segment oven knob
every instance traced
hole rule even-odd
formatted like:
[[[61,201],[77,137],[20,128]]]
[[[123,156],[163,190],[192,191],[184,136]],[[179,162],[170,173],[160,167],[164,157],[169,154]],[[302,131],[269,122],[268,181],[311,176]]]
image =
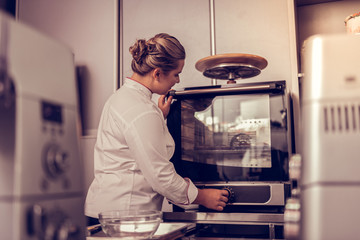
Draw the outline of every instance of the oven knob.
[[[290,179],[297,180],[297,181],[300,180],[301,174],[301,155],[299,154],[295,154],[290,158],[289,163],[289,175]]]
[[[65,240],[72,239],[77,236],[78,237],[80,230],[79,226],[78,226],[72,222],[70,218],[65,218],[63,222],[61,224],[58,231],[58,235],[57,239],[60,240]]]
[[[65,212],[59,208],[51,209],[36,204],[29,208],[27,215],[27,229],[30,236],[36,237],[36,239],[54,239],[58,240],[79,239],[79,236],[81,233],[80,227],[72,222]]]
[[[49,176],[52,178],[56,178],[64,173],[69,167],[69,165],[68,154],[55,144],[53,144],[46,147],[44,153],[44,167],[47,174]]]
[[[226,203],[230,203],[234,202],[235,198],[235,194],[232,188],[228,187],[226,187],[222,189],[225,190],[228,192],[228,202]]]
[[[284,234],[286,239],[291,240],[298,240],[300,235],[300,227],[301,213],[300,206],[301,208],[300,199],[296,198],[289,198],[286,203],[285,207],[284,218]]]

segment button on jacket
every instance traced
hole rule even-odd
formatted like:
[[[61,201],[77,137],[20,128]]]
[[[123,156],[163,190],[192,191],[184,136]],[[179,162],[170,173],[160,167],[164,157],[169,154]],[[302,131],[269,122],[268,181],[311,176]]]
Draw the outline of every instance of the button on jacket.
[[[109,98],[104,107],[100,121],[94,152],[94,171],[95,177],[88,191],[85,207],[85,215],[97,218],[99,212],[109,210],[134,209],[161,210],[163,196],[176,204],[191,204],[196,198],[198,191],[194,184],[188,179],[184,179],[176,173],[173,165],[169,160],[174,152],[174,142],[168,131],[162,112],[151,98],[152,94],[150,90],[136,81],[127,78],[123,86]]]

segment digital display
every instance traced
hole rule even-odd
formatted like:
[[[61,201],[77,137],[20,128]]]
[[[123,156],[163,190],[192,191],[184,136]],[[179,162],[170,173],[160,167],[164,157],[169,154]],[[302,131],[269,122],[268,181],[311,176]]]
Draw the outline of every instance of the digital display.
[[[62,106],[60,105],[42,101],[42,118],[45,120],[58,123],[62,123]]]

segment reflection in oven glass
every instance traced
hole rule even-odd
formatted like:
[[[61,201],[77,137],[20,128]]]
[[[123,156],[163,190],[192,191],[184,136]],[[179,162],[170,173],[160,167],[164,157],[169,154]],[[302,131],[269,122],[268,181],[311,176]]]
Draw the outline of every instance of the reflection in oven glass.
[[[217,96],[213,98],[189,99],[183,101],[181,106],[182,110],[181,121],[182,121],[181,132],[182,159],[186,161],[209,164],[220,166],[262,168],[271,168],[271,146],[270,123],[270,102],[268,94],[255,94],[253,95]]]

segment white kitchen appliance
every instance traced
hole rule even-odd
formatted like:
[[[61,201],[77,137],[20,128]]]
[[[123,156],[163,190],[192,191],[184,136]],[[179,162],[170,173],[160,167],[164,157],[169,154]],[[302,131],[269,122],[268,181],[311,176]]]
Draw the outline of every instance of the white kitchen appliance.
[[[78,110],[76,85],[73,55],[68,48],[46,36],[16,21],[11,17],[1,12],[0,17],[0,211],[1,215],[0,222],[1,239],[23,240],[38,239],[50,239],[54,240],[73,239],[85,239],[85,218],[83,214],[83,204],[84,196],[82,167],[79,152]]]
[[[305,240],[359,239],[359,230],[360,210],[359,206],[360,192],[360,70],[360,62],[357,54],[360,50],[360,36],[345,35],[317,35],[310,38],[305,42],[302,54],[304,77],[302,84],[302,100],[301,109],[302,113],[301,168],[301,175],[298,181],[300,190],[299,205],[292,199],[285,214],[290,222],[288,230],[293,231],[299,230],[299,234],[290,237]],[[295,168],[300,165],[298,158],[293,161]],[[299,228],[294,227],[296,223],[290,221],[298,219]]]

